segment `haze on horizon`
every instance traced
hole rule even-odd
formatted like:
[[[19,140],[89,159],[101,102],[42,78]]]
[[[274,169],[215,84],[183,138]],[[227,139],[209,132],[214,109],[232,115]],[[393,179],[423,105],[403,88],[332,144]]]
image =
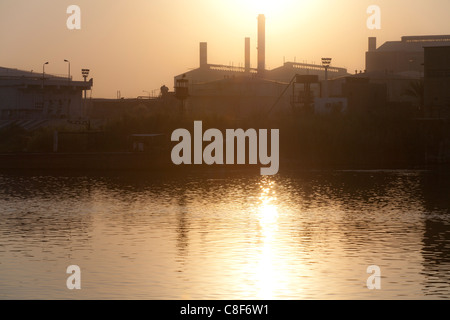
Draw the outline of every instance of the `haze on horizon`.
[[[450,26],[447,15],[450,10],[450,2],[446,0],[419,1],[415,0],[344,0],[340,1],[320,0],[202,0],[181,1],[143,0],[124,1],[88,0],[61,1],[47,0],[31,1],[27,0],[1,0],[0,5],[0,40],[2,47],[0,58],[0,66],[42,73],[42,64],[47,61],[46,72],[54,74],[67,75],[67,58],[71,63],[71,73],[75,80],[81,80],[81,68],[89,68],[94,79],[93,97],[114,98],[119,89],[123,97],[136,97],[166,85],[172,90],[174,76],[198,67],[199,63],[199,42],[208,42],[208,63],[244,65],[244,37],[251,37],[251,64],[255,68],[257,59],[257,14],[266,14],[266,68],[271,69],[282,65],[282,60],[313,63],[320,63],[321,57],[333,57],[332,65],[347,68],[350,73],[364,68],[368,36],[377,36],[379,46],[386,41],[395,41],[406,35],[450,34]],[[68,30],[66,26],[68,15],[65,10],[74,3],[81,8],[81,30]],[[365,26],[369,15],[365,12],[370,5],[378,5],[381,9],[381,30],[370,30]]]

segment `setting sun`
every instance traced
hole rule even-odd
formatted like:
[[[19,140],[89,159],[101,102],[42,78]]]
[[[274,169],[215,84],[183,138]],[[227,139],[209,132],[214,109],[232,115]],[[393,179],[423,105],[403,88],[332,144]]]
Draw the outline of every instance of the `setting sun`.
[[[246,1],[240,1],[239,4],[244,6],[248,13],[253,14],[264,14],[267,16],[273,17],[277,16],[281,14],[285,14],[289,13],[296,3],[300,3],[303,1],[281,0],[248,0]]]

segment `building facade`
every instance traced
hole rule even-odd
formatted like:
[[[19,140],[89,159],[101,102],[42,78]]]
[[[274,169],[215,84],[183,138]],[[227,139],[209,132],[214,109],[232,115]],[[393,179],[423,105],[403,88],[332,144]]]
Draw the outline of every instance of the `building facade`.
[[[32,119],[36,120],[49,119],[78,119],[84,117],[86,107],[83,101],[83,91],[90,90],[93,84],[93,79],[86,81],[73,81],[67,77],[55,76],[48,74],[36,73],[14,69],[0,67],[0,120],[15,120]]]
[[[450,46],[444,46],[440,47],[425,47],[425,58],[424,97],[425,110],[427,111],[426,116],[430,117],[449,118],[450,116]]]
[[[433,47],[437,46],[450,45],[450,35],[434,35],[430,36],[403,36],[400,41],[387,41],[377,49],[377,39],[374,37],[370,37],[368,50],[366,53],[366,72],[381,72],[387,74],[392,74],[405,73],[416,74],[417,78],[423,76],[424,68],[424,47]]]

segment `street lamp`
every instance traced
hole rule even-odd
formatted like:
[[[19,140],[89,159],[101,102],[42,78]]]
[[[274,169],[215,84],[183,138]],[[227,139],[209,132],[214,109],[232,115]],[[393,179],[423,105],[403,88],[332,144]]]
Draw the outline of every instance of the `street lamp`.
[[[48,65],[49,63],[50,62],[45,62],[43,65],[43,69],[42,86],[42,109],[44,109],[45,105],[45,91],[44,87],[45,75],[45,65]]]
[[[328,98],[328,69],[331,63],[332,59],[333,58],[322,58],[322,65],[325,69],[325,97]]]
[[[68,63],[68,77],[69,83],[71,79],[70,70],[70,61],[69,61],[65,59],[65,60],[63,61]]]
[[[83,109],[82,113],[84,114],[85,113],[86,105],[87,94],[87,90],[88,89],[84,88],[84,96],[83,105]],[[89,75],[90,70],[88,69],[82,69],[82,75],[84,79],[85,83],[87,80],[87,78]]]
[[[84,79],[85,83],[86,81],[86,80],[89,75],[90,70],[88,69],[82,69],[82,75]]]
[[[43,81],[45,78],[45,65],[48,65],[49,63],[50,62],[45,62],[43,65]]]
[[[322,58],[322,65],[325,69],[325,80],[328,80],[328,74],[327,74],[329,66],[330,66],[332,59],[333,58]]]

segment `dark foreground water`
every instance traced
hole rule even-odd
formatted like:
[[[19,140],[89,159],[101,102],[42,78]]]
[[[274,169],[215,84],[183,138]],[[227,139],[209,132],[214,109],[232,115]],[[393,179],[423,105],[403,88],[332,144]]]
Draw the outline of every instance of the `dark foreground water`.
[[[120,173],[108,176],[77,174],[0,174],[0,299],[287,299],[385,299],[450,298],[450,174],[443,171],[311,171],[287,173],[271,178],[243,172],[182,175],[128,174]],[[81,290],[68,290],[66,269],[70,264],[81,267]],[[375,264],[381,269],[381,289],[372,291],[367,288],[367,268]]]

